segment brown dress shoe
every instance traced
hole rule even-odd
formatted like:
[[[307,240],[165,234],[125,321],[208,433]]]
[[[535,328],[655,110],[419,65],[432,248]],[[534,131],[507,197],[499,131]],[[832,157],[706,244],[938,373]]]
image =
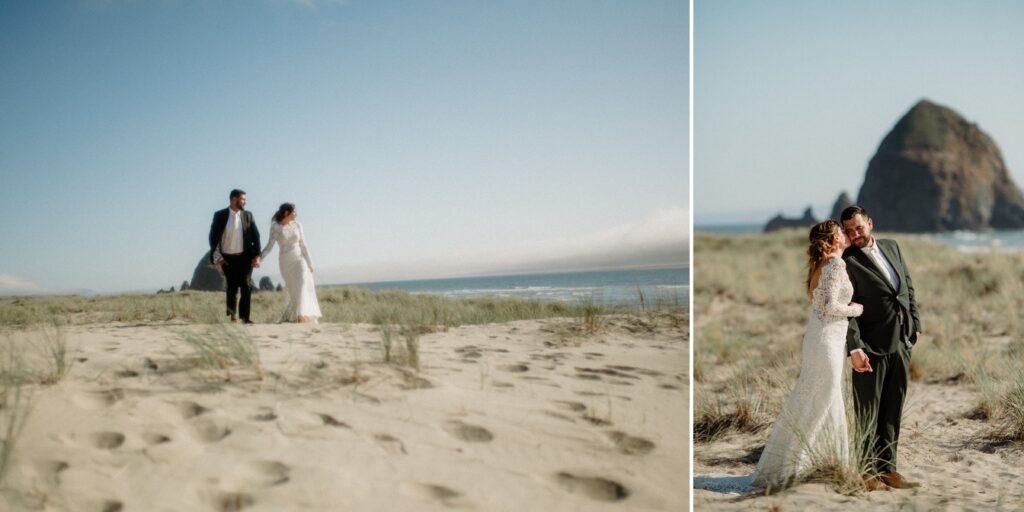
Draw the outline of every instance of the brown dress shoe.
[[[885,483],[876,476],[871,476],[864,479],[864,484],[865,488],[868,492],[882,490],[887,491],[891,491],[893,487],[891,487]]]
[[[907,489],[920,487],[920,483],[910,481],[906,479],[899,473],[894,471],[895,472],[884,473],[879,475],[879,479],[886,484],[896,489]]]

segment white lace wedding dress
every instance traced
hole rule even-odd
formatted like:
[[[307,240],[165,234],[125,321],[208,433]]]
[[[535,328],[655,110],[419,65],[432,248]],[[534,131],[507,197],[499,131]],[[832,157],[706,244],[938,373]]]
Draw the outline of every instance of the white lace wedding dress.
[[[832,258],[823,266],[818,285],[812,292],[811,314],[804,334],[800,375],[772,429],[753,475],[745,477],[695,477],[695,488],[721,492],[742,494],[753,490],[784,485],[805,474],[814,460],[834,462],[845,465],[849,459],[847,424],[842,391],[842,380],[848,319],[862,314],[862,306],[849,304],[854,292],[842,259]]]
[[[312,272],[312,264],[306,244],[302,227],[298,222],[293,221],[285,225],[273,222],[271,227],[269,240],[260,257],[264,259],[270,254],[276,242],[280,246],[279,259],[279,266],[286,293],[285,306],[281,321],[292,322],[298,321],[300,316],[316,322],[322,315],[318,302]]]

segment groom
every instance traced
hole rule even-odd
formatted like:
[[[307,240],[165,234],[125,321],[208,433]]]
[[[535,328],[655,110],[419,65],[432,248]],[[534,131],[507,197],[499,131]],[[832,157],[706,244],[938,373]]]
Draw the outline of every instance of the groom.
[[[209,233],[210,263],[221,265],[226,279],[227,313],[233,323],[240,318],[243,323],[250,324],[250,304],[251,292],[250,283],[252,271],[260,266],[260,236],[251,212],[244,209],[246,202],[246,194],[242,190],[234,189],[229,194],[230,203],[229,207],[215,212]],[[236,311],[236,298],[240,289],[242,293]],[[218,249],[220,258],[214,259]]]
[[[891,487],[901,489],[919,487],[918,483],[909,481],[896,471],[897,448],[902,410],[908,381],[911,350],[921,333],[921,324],[912,281],[899,247],[894,240],[877,239],[872,235],[873,223],[864,207],[853,205],[841,212],[841,222],[852,245],[842,254],[854,289],[852,301],[864,305],[863,315],[850,320],[847,336],[847,349],[850,353],[853,370],[852,379],[854,405],[859,426],[867,427],[865,453],[873,464],[878,480]],[[868,485],[878,484],[873,478]]]

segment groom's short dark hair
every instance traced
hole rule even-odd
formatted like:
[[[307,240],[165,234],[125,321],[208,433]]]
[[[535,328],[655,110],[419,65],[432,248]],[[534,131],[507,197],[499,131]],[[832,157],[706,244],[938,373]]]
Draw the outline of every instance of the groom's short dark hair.
[[[229,199],[233,199],[242,195],[245,195],[246,193],[245,191],[238,189],[234,189],[230,192]]]
[[[862,207],[858,205],[852,205],[842,210],[840,218],[840,222],[844,222],[851,219],[855,216],[859,214],[865,219],[869,218],[867,211]]]

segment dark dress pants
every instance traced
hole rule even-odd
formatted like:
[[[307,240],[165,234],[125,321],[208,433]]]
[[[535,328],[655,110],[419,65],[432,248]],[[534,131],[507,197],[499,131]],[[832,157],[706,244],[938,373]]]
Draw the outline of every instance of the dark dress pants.
[[[858,428],[867,431],[861,433],[864,439],[863,448],[875,470],[879,473],[896,472],[897,449],[902,411],[909,378],[910,351],[902,342],[896,352],[884,356],[868,355],[874,372],[859,373],[854,371],[852,375],[853,398]]]
[[[238,255],[223,255],[227,264],[223,268],[227,286],[226,290],[227,310],[227,315],[235,315],[237,302],[238,317],[244,320],[249,320],[251,293],[250,283],[253,270],[251,259],[242,253]],[[241,292],[239,301],[238,294],[239,288]]]

